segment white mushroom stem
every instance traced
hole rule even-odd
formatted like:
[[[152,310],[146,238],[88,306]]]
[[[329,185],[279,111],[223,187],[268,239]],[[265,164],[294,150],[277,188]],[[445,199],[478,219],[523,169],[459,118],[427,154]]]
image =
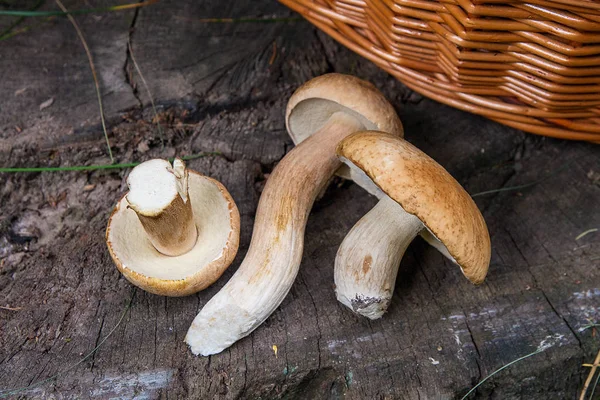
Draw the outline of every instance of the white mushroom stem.
[[[151,243],[159,252],[169,256],[176,256],[186,253],[194,247],[197,239],[197,230],[194,220],[192,208],[188,196],[188,173],[182,160],[176,158],[172,166],[168,161],[156,159],[145,162],[135,167],[130,174],[127,180],[130,191],[126,197],[130,208],[135,211]]]
[[[449,173],[432,159],[415,147],[402,139],[380,131],[364,131],[352,135],[341,142],[337,149],[338,154],[356,175],[364,180],[356,180],[360,185],[381,198],[380,203],[359,221],[344,240],[337,257],[334,273],[338,299],[356,312],[371,318],[379,318],[387,307],[392,294],[400,260],[407,246],[418,233],[445,256],[459,266],[464,275],[475,285],[483,281],[488,270],[491,254],[490,238],[484,219],[471,197]]]
[[[253,331],[279,306],[289,291],[298,273],[303,251],[305,225],[315,198],[341,164],[335,153],[337,143],[350,134],[364,128],[361,122],[349,114],[337,112],[316,132],[287,154],[272,172],[263,190],[257,210],[252,240],[247,254],[235,275],[230,280],[205,306],[195,318],[185,338],[194,354],[210,355],[218,353]]]
[[[361,218],[349,232],[338,249],[336,258],[334,275],[337,299],[355,312],[371,319],[381,318],[389,306],[393,294],[396,278],[401,260],[407,248],[417,234],[425,228],[423,223],[415,216],[406,212],[398,203],[387,196],[383,196],[377,205]]]

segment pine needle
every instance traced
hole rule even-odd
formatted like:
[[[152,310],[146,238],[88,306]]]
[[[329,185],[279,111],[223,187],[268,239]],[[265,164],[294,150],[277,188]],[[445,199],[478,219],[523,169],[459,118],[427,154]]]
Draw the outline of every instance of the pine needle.
[[[97,352],[100,347],[108,340],[120,325],[124,319],[131,306],[138,288],[134,288],[129,301],[126,307],[117,323],[107,335],[100,341],[96,347],[91,350],[88,354],[76,363],[48,378],[32,383],[27,386],[15,389],[4,390],[0,392],[0,398],[4,398],[44,384],[54,380],[79,366]]]
[[[4,168],[0,168],[0,173],[39,172],[56,172],[79,171],[92,171],[96,170],[119,169],[131,168],[140,164],[142,162],[133,162],[131,163],[107,164],[83,166],[81,165],[77,166],[55,167],[24,167]],[[219,152],[206,152],[198,154],[180,157],[183,160],[191,160],[211,156],[218,156],[223,154]],[[173,162],[174,158],[168,158],[169,162]]]
[[[73,10],[69,11],[65,9],[61,11],[46,11],[16,10],[0,10],[0,16],[34,17],[64,16],[83,14],[99,13],[103,12],[122,11],[147,6],[158,2],[158,0],[149,0],[147,1],[100,8]]]
[[[4,33],[0,35],[0,41],[8,39],[19,34],[24,33],[30,30],[32,26],[26,26],[14,31],[13,28],[7,29]]]
[[[19,32],[13,34],[13,29],[17,27],[19,25],[24,21],[26,17],[22,16],[19,18],[11,24],[1,33],[0,34],[0,40],[3,40],[9,37],[13,36]],[[45,3],[45,0],[38,0],[34,5],[29,11],[33,11],[38,9],[40,7]]]
[[[156,108],[152,94],[148,85],[135,59],[130,39],[128,36],[128,43],[129,55],[137,72],[138,73],[145,88],[147,92],[148,97],[149,97],[154,114],[156,123],[158,129],[160,141],[164,146],[164,137],[158,114]]]
[[[598,230],[598,228],[593,228],[588,230],[587,230],[578,235],[575,239],[576,240],[578,240],[582,238],[591,233],[599,231]]]
[[[460,400],[464,400],[481,385],[489,379],[498,373],[516,363],[525,359],[533,356],[543,351],[544,350],[538,350],[517,359],[503,366],[492,373],[482,380],[464,395]]]
[[[67,9],[64,6],[60,0],[55,0],[56,4],[66,13],[68,18],[74,27],[81,41],[87,55],[89,62],[93,78],[95,85],[99,107],[102,126],[106,142],[111,163],[112,165],[114,161],[107,132],[103,109],[102,100],[99,84],[91,52],[83,35],[83,34],[73,16],[69,14]]]
[[[23,308],[21,307],[14,307],[4,306],[0,306],[0,309],[11,311],[19,311]]]
[[[579,400],[585,400],[586,394],[590,384],[595,374],[597,369],[600,364],[600,351],[599,351],[592,366],[588,376],[584,384],[581,395],[580,394]],[[597,384],[597,380],[594,386],[590,399],[592,399],[593,393]]]
[[[596,378],[595,382],[589,397],[589,400],[593,400],[594,399],[594,395],[596,387],[597,387],[600,380],[600,373],[599,373]]]
[[[10,30],[6,30],[5,33],[1,34],[0,37],[0,41],[6,40],[17,35],[28,32],[33,29],[35,28],[39,28],[43,23],[46,23],[55,19],[57,17],[49,17],[45,18],[40,22],[35,23],[31,25],[25,26],[15,30],[14,29]]]
[[[590,323],[590,324],[583,326],[579,329],[579,332],[582,332],[588,329],[596,327],[600,327],[600,324],[596,323]]]

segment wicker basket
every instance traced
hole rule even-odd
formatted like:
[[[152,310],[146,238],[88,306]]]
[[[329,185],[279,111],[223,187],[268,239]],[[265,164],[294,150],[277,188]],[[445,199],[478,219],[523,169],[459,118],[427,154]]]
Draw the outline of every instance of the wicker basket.
[[[536,134],[559,138],[600,142],[600,1],[585,0],[279,0],[338,41],[383,68],[411,88],[433,99],[460,109],[485,116],[501,123]]]

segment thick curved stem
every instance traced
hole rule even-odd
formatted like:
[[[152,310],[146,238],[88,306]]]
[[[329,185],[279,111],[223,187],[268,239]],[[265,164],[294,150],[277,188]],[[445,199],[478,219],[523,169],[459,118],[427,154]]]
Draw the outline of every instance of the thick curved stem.
[[[335,154],[335,149],[339,141],[350,134],[364,128],[356,118],[344,113],[335,113],[320,130],[304,141],[285,156],[273,171],[266,184],[258,205],[252,240],[247,254],[235,275],[230,280],[205,306],[195,318],[185,338],[194,354],[208,355],[218,353],[257,328],[279,305],[287,294],[298,272],[302,256],[305,225],[315,198],[341,164]]]
[[[336,255],[334,275],[337,299],[355,312],[371,319],[380,318],[386,311],[390,303],[393,293],[397,274],[401,260],[408,246],[417,234],[424,229],[423,223],[415,216],[404,211],[400,205],[390,198],[386,196],[379,201],[377,205],[361,218],[354,226],[347,235],[340,246]]]

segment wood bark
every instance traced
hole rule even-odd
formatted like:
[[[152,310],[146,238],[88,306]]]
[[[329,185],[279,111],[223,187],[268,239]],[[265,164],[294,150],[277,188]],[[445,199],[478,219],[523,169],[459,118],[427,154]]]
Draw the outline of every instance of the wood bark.
[[[425,99],[302,21],[263,23],[201,23],[200,17],[296,16],[273,1],[241,2],[166,0],[142,9],[77,17],[94,55],[109,119],[109,138],[118,163],[208,152],[219,152],[187,162],[190,168],[224,182],[240,208],[242,232],[240,250],[234,264],[216,284],[195,296],[173,299],[137,292],[126,318],[93,356],[55,381],[21,393],[22,398],[179,398],[458,399],[482,378],[511,361],[534,350],[550,336],[556,345],[503,371],[481,387],[474,398],[575,399],[589,370],[580,365],[593,360],[600,344],[592,329],[585,326],[600,319],[600,233],[579,234],[600,226],[600,159],[597,145],[553,140],[530,135]],[[377,200],[352,183],[335,180],[309,215],[300,274],[284,302],[260,328],[219,355],[195,358],[182,340],[196,313],[233,275],[248,248],[258,197],[273,167],[293,145],[284,130],[284,105],[294,89],[312,77],[331,71],[353,74],[376,84],[397,108],[405,128],[406,138],[439,162],[472,194],[537,182],[532,186],[474,197],[489,226],[493,247],[492,264],[485,284],[475,288],[440,254],[417,237],[403,259],[389,312],[379,321],[369,321],[354,315],[336,301],[333,286],[333,265],[337,248],[350,228]],[[0,309],[0,389],[20,387],[52,375],[79,361],[115,327],[131,294],[132,286],[120,275],[110,259],[103,237],[109,212],[124,192],[128,169],[87,172],[0,173],[0,304],[17,310]],[[68,19],[56,18],[1,42],[0,69],[4,76],[0,100],[0,166],[61,166],[108,163],[87,58]],[[127,49],[127,39],[158,107],[165,136],[162,146],[145,88]],[[95,8],[113,4],[107,0],[87,2]],[[19,9],[34,4],[19,1]],[[53,105],[39,109],[51,97]]]

